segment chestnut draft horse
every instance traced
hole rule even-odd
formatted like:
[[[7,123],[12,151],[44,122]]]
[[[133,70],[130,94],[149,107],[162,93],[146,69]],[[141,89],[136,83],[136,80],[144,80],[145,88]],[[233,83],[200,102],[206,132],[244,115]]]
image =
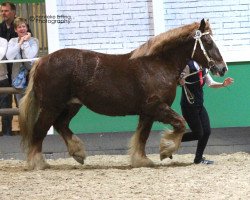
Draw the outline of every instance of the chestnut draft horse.
[[[52,125],[64,139],[70,155],[78,162],[83,164],[86,156],[83,142],[69,129],[69,123],[83,105],[95,112],[106,115],[113,116],[139,115],[139,121],[137,129],[131,140],[130,146],[131,166],[135,167],[152,166],[153,162],[146,156],[145,147],[153,122],[157,121],[173,126],[173,131],[164,133],[160,142],[160,159],[171,157],[178,148],[185,130],[185,120],[170,108],[175,98],[179,76],[186,65],[188,59],[192,58],[202,66],[209,68],[212,73],[222,76],[228,70],[218,49],[211,36],[210,22],[203,20],[168,31],[152,38],[140,47],[129,53],[121,55],[109,55],[87,50],[73,49],[62,49],[41,58],[35,63],[30,73],[30,81],[20,106],[20,123],[22,142],[26,148],[28,165],[30,169],[44,169],[48,166],[42,154],[42,144],[47,132]]]

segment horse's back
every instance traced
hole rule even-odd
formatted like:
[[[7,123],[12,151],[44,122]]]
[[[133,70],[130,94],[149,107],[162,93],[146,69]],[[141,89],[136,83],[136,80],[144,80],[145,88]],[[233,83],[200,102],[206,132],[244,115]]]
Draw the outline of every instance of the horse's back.
[[[72,73],[76,73],[76,75],[80,74],[84,71],[84,76],[93,76],[100,68],[107,70],[117,71],[127,68],[125,71],[128,71],[127,62],[129,58],[129,54],[123,54],[119,55],[111,54],[106,54],[93,51],[89,50],[76,49],[72,48],[68,48],[66,49],[62,49],[41,58],[40,61],[40,66],[41,70],[49,72],[47,75],[51,73],[55,76],[58,76],[52,72],[57,72],[61,75],[68,75]],[[80,77],[83,78],[85,77]]]
[[[139,85],[136,81],[134,71],[129,66],[129,55],[114,55],[104,54],[92,51],[76,49],[63,49],[43,57],[40,59],[35,78],[36,90],[37,96],[41,99],[43,103],[52,107],[56,104],[61,107],[65,106],[66,103],[76,98],[82,103],[94,111],[102,114],[113,115],[124,115],[133,113],[134,115],[138,101],[135,97],[140,94]]]

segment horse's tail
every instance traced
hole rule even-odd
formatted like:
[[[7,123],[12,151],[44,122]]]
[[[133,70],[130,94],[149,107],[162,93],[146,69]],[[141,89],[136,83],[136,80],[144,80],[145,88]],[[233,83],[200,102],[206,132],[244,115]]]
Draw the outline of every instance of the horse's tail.
[[[38,111],[39,107],[38,102],[35,96],[33,88],[34,80],[34,75],[37,67],[39,63],[38,59],[33,65],[31,70],[29,74],[29,83],[24,96],[21,100],[20,102],[19,111],[20,112],[19,116],[20,132],[21,137],[22,135],[22,139],[21,141],[24,149],[30,149],[33,132],[34,125],[38,117]]]

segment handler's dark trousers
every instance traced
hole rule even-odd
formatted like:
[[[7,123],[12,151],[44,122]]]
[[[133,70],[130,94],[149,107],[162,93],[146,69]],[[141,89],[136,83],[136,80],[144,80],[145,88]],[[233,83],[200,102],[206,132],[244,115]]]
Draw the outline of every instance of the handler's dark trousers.
[[[188,124],[191,131],[184,134],[183,139],[182,137],[182,142],[197,140],[198,140],[198,142],[195,159],[194,161],[198,161],[201,160],[211,132],[209,116],[204,106],[191,105],[185,106],[184,105],[181,107],[183,116]]]

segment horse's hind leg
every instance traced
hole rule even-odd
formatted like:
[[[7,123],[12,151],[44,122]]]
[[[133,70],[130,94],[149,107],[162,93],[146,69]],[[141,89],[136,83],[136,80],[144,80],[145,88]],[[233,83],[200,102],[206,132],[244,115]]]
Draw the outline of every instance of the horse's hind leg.
[[[172,125],[174,130],[172,132],[170,131],[165,131],[162,136],[160,143],[160,159],[162,160],[169,157],[171,158],[173,153],[178,150],[179,146],[180,146],[181,140],[185,130],[185,122],[184,118],[180,116],[166,104],[161,104],[156,111],[157,115],[156,114],[156,119],[161,122]]]
[[[69,128],[69,124],[71,120],[79,110],[81,107],[81,105],[79,104],[69,104],[63,111],[56,120],[54,124],[54,127],[63,138],[65,142],[68,149],[69,154],[78,162],[82,164],[84,164],[84,161],[86,157],[84,145],[82,141],[75,135],[73,135],[73,133]]]
[[[132,167],[150,167],[154,165],[152,161],[148,158],[147,158],[145,150],[146,142],[149,136],[151,128],[152,128],[153,120],[150,118],[140,116],[139,123],[136,131],[131,140],[130,144],[130,148],[129,152],[131,157],[131,163]]]
[[[28,146],[28,157],[27,155],[28,167],[30,169],[35,169],[39,170],[44,169],[49,167],[49,166],[46,162],[42,154],[42,145],[43,141],[47,134],[47,132],[52,125],[54,120],[55,120],[55,115],[53,112],[45,110],[46,109],[41,109],[37,120],[35,124],[34,125],[34,131],[32,136],[31,134],[30,143]]]

